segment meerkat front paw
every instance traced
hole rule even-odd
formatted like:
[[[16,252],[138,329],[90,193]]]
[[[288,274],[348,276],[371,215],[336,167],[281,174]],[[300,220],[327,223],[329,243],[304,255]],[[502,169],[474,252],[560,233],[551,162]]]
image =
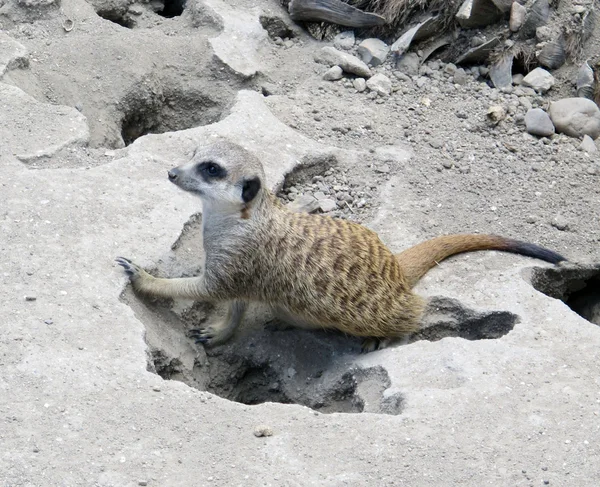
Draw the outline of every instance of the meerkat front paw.
[[[116,260],[117,264],[123,267],[125,272],[128,276],[132,284],[136,289],[140,287],[141,281],[151,279],[153,277],[149,274],[138,265],[133,262],[129,259],[122,257],[117,257]]]

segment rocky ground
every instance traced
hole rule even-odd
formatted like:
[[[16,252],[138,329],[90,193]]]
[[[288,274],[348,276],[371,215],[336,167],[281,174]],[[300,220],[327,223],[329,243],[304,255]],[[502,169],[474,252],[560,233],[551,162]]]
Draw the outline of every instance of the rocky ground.
[[[0,484],[8,486],[344,485],[595,486],[599,482],[600,347],[600,156],[598,142],[558,133],[544,137],[531,135],[531,109],[551,113],[551,102],[576,96],[575,78],[583,60],[597,61],[597,26],[578,60],[551,71],[554,86],[531,88],[515,70],[514,85],[494,89],[486,64],[458,66],[433,56],[421,65],[414,52],[398,65],[391,54],[378,66],[366,67],[344,59],[346,71],[331,68],[331,47],[361,57],[360,36],[318,42],[292,21],[277,0],[158,2],[0,0],[0,155],[4,174],[0,189]],[[464,232],[496,233],[545,245],[567,256],[573,263],[555,268],[526,258],[490,252],[465,255],[447,261],[424,277],[417,290],[431,300],[422,332],[407,343],[362,356],[358,340],[333,334],[290,330],[256,306],[241,331],[228,345],[205,351],[186,336],[190,328],[219,316],[222,309],[191,302],[145,302],[132,294],[113,257],[126,254],[158,274],[172,277],[196,274],[202,265],[201,204],[166,181],[166,170],[187,160],[196,146],[222,136],[244,145],[264,161],[269,185],[288,205],[359,221],[373,229],[395,252],[440,234]],[[579,15],[578,5],[564,2],[556,10],[561,15]]]

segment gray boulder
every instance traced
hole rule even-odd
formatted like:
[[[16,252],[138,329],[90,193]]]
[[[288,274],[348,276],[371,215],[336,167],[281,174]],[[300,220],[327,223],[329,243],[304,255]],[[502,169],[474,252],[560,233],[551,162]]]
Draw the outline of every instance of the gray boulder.
[[[539,108],[529,109],[525,116],[525,123],[527,132],[533,135],[544,137],[551,137],[555,132],[555,128],[550,118],[546,112]]]
[[[362,41],[358,47],[358,54],[362,60],[364,62],[373,66],[377,66],[383,63],[387,57],[390,51],[390,49],[388,45],[379,39],[375,38],[370,38]]]
[[[600,137],[600,110],[596,104],[591,100],[584,98],[566,98],[551,103],[549,109],[549,115],[557,131],[573,137],[582,137],[586,134],[593,139]]]
[[[318,63],[325,64],[331,66],[339,66],[346,72],[358,75],[362,77],[369,78],[372,74],[368,66],[362,61],[355,56],[340,51],[330,46],[326,46],[317,51],[314,56],[314,60]]]
[[[374,91],[381,95],[387,96],[391,93],[392,85],[391,80],[386,76],[380,73],[378,73],[369,79],[366,83],[367,87],[372,91]]]
[[[529,73],[523,78],[522,83],[524,86],[528,86],[541,93],[547,92],[555,83],[555,78],[546,70],[542,68],[538,67],[533,70]]]

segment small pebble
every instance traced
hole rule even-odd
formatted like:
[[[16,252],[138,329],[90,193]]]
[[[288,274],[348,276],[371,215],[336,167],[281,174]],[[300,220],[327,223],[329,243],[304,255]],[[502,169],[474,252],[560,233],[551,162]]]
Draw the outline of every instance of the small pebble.
[[[569,226],[568,221],[562,215],[558,215],[556,216],[555,216],[551,223],[551,225],[558,229],[558,230],[563,231],[567,230]]]
[[[335,201],[331,199],[327,198],[319,201],[319,206],[322,212],[327,213],[337,208],[337,205]]]
[[[258,425],[254,430],[254,436],[259,437],[269,437],[273,435],[273,431],[269,426],[263,425]]]
[[[586,152],[590,154],[597,152],[597,148],[594,141],[590,136],[586,134],[583,138],[581,143],[579,147],[579,149]]]
[[[339,66],[333,66],[328,70],[324,73],[323,78],[324,80],[329,81],[335,81],[341,79],[343,76],[343,71],[341,67]]]
[[[366,88],[366,80],[363,78],[357,78],[353,80],[353,87],[359,92],[364,92]]]
[[[30,302],[32,301],[36,301],[37,298],[34,296],[25,296],[25,300]]]

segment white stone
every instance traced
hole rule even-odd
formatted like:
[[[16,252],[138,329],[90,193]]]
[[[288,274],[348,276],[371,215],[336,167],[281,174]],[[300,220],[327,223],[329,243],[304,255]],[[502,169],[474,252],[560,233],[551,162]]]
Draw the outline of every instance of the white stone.
[[[375,38],[364,39],[359,45],[357,51],[362,61],[373,66],[377,66],[383,63],[389,54],[390,49],[388,45],[379,39]]]
[[[533,70],[524,77],[522,83],[524,86],[528,86],[541,93],[547,92],[555,83],[555,78],[546,70],[542,68],[538,67]]]
[[[583,139],[579,147],[582,150],[588,153],[596,153],[598,149],[597,148],[594,141],[588,134],[584,135]]]
[[[512,32],[517,32],[522,26],[526,16],[527,11],[526,7],[525,7],[518,2],[514,1],[511,8],[510,14],[509,27]]]
[[[364,92],[366,89],[366,80],[363,78],[355,78],[353,81],[353,87],[359,92]]]
[[[343,71],[341,67],[339,66],[334,66],[324,73],[323,78],[324,80],[329,81],[335,81],[341,79],[343,76]]]
[[[301,195],[291,202],[286,205],[289,210],[294,212],[307,213],[312,213],[316,211],[319,207],[319,203],[315,197],[308,195]]]
[[[584,98],[566,98],[551,103],[548,111],[551,119],[557,131],[573,137],[582,137],[587,134],[594,140],[600,136],[600,110],[596,104],[591,100]]]
[[[346,72],[356,74],[356,75],[368,78],[372,75],[371,71],[366,64],[355,56],[340,51],[330,46],[326,46],[317,51],[314,56],[314,60],[318,63],[325,64],[331,66],[339,66]]]
[[[321,211],[325,213],[331,212],[337,208],[337,203],[332,199],[327,198],[327,199],[320,200],[318,201]]]
[[[390,79],[386,76],[380,73],[378,73],[370,78],[366,83],[367,87],[371,90],[381,95],[387,96],[391,93],[392,83]]]

